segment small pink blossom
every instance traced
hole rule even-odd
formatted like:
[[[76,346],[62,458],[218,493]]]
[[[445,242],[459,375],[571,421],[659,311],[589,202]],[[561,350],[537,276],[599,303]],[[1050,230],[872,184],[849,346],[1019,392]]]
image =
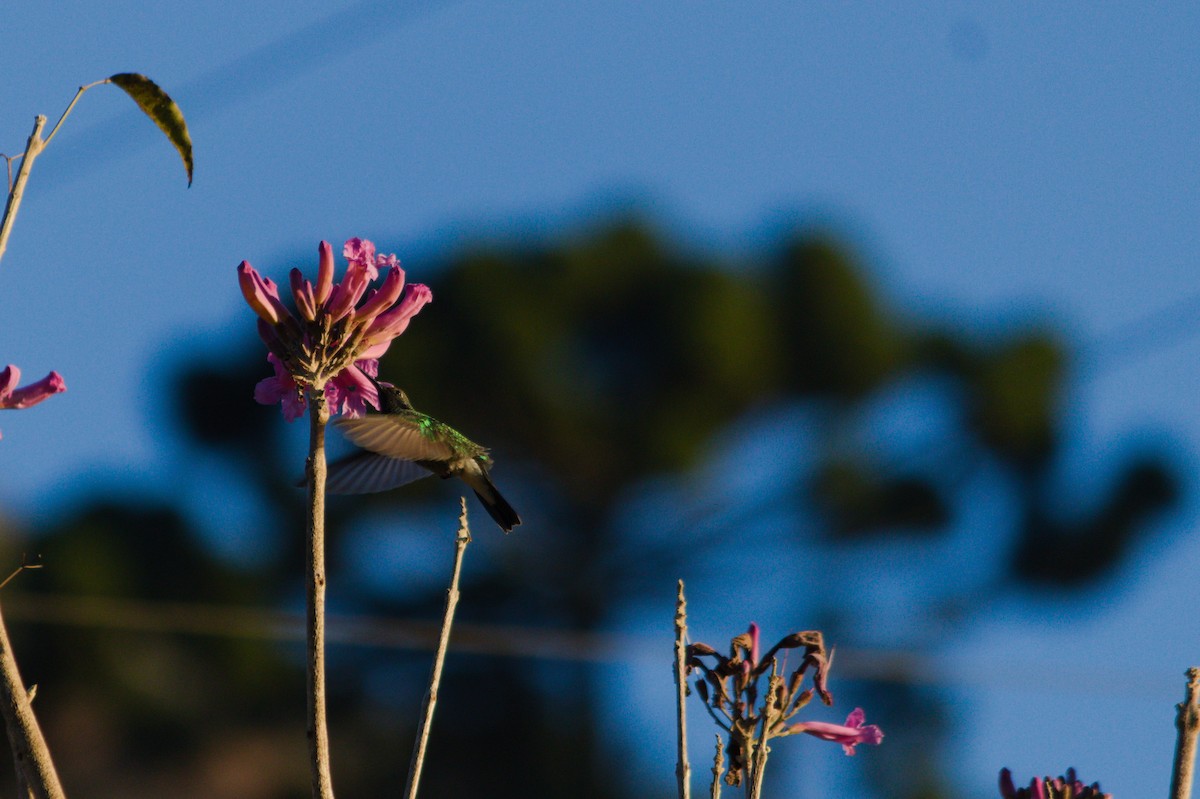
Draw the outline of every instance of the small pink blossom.
[[[23,387],[17,387],[20,380],[20,371],[16,366],[9,364],[0,374],[0,409],[25,409],[37,404],[53,395],[66,390],[65,381],[58,372],[53,371],[40,380]]]
[[[848,716],[843,725],[815,721],[801,722],[790,727],[788,732],[803,732],[823,740],[834,741],[842,744],[845,753],[850,756],[855,755],[855,746],[862,744],[879,745],[884,737],[881,729],[875,725],[864,725],[865,713],[861,708],[855,708]]]
[[[331,413],[339,413],[347,418],[358,418],[364,416],[368,407],[379,408],[378,388],[370,378],[378,375],[378,361],[374,359],[364,359],[345,369],[327,385],[327,393]]]
[[[292,422],[304,415],[306,404],[303,391],[288,372],[279,358],[270,352],[267,357],[276,374],[259,382],[254,389],[254,398],[259,404],[270,405],[282,402],[282,411],[286,420]]]

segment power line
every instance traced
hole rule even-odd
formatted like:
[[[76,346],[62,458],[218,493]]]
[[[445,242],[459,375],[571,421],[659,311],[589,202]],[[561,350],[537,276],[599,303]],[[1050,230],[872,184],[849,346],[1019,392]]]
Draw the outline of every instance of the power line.
[[[301,612],[211,604],[150,601],[57,594],[13,594],[5,597],[5,614],[12,623],[103,629],[149,635],[180,635],[295,643],[304,642],[304,618]],[[1160,679],[1142,679],[1131,685],[1116,672],[1101,673],[1088,663],[1076,668],[1065,665],[1017,663],[956,666],[937,654],[900,650],[836,647],[834,680],[965,689],[981,688],[1100,695],[1134,695],[1159,701],[1178,692],[1177,668],[1165,670]],[[455,622],[451,651],[458,654],[604,664],[669,664],[672,642],[667,625],[661,637],[583,631]],[[431,652],[437,643],[438,623],[381,616],[332,614],[327,617],[327,638],[331,645],[390,650]]]
[[[1083,351],[1092,358],[1092,372],[1107,371],[1194,337],[1200,334],[1200,291],[1167,303],[1140,316],[1093,340]]]
[[[346,57],[381,38],[388,30],[401,28],[433,10],[448,3],[444,0],[366,0],[328,15],[296,31],[278,38],[215,67],[189,82],[163,87],[180,105],[191,129],[195,133],[196,123],[238,103],[266,93],[277,86],[300,78],[335,58]],[[125,142],[123,147],[102,149],[61,146],[56,142],[55,151],[59,167],[38,180],[38,191],[62,188],[113,159],[131,157],[140,150],[152,145],[159,146],[162,136],[132,108],[114,118],[83,127],[79,134],[94,139]]]

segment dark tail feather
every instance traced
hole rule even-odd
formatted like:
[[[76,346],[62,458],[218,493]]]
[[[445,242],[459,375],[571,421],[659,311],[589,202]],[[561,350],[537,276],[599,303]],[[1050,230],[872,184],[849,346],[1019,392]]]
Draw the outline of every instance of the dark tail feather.
[[[490,499],[479,492],[475,491],[477,497],[491,516],[506,533],[511,532],[512,528],[521,524],[521,520],[518,514],[503,497],[485,473],[484,478],[487,482],[491,495]]]

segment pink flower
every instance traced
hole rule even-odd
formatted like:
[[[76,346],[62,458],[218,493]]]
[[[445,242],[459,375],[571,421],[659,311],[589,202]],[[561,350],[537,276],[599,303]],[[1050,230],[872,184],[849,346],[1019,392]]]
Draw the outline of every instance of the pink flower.
[[[9,364],[0,374],[0,409],[25,409],[37,404],[51,396],[66,390],[65,381],[59,373],[53,371],[39,381],[23,387],[17,388],[20,378],[20,371],[16,366]]]
[[[1098,783],[1086,785],[1078,779],[1074,768],[1069,768],[1066,775],[1054,779],[1035,777],[1031,780],[1029,788],[1015,788],[1010,770],[1005,768],[1000,771],[999,782],[1000,795],[1005,799],[1053,799],[1057,797],[1070,796],[1079,799],[1112,799],[1112,795],[1103,792]]]
[[[404,332],[413,316],[433,298],[427,286],[416,284],[405,286],[405,276],[395,255],[378,255],[372,242],[356,238],[347,241],[342,252],[349,263],[343,280],[334,284],[334,258],[331,245],[324,241],[319,244],[317,281],[314,286],[297,268],[289,274],[290,289],[298,313],[288,310],[275,283],[259,274],[247,261],[238,266],[238,280],[245,299],[259,318],[259,335],[267,346],[275,375],[260,382],[255,389],[255,399],[264,404],[281,403],[285,417],[292,422],[306,411],[305,392],[314,388],[325,389],[331,412],[353,417],[362,415],[368,407],[378,407],[378,392],[369,378],[377,373],[377,359],[386,352],[392,340]],[[368,292],[371,283],[379,277],[381,267],[389,270],[378,289]]]
[[[797,723],[789,728],[789,732],[804,732],[820,739],[841,743],[846,754],[851,756],[855,754],[855,746],[861,744],[880,745],[884,735],[877,725],[864,725],[865,713],[861,708],[855,708],[848,716],[844,725],[813,721]]]
[[[378,388],[370,378],[378,375],[378,359],[364,359],[347,368],[331,381],[327,388],[327,393],[331,413],[339,413],[348,418],[358,418],[365,415],[367,407],[379,408]]]
[[[280,359],[273,353],[269,353],[267,357],[276,374],[259,382],[255,387],[254,398],[258,403],[268,405],[282,402],[282,411],[286,420],[292,422],[304,414],[306,405],[303,391],[284,367]]]

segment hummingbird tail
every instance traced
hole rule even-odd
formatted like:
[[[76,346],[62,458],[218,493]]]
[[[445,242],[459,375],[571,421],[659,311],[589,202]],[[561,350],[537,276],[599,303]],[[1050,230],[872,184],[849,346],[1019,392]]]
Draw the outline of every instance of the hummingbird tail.
[[[509,533],[516,526],[521,525],[521,520],[518,514],[498,492],[494,492],[490,500],[478,492],[475,492],[484,507],[505,533]]]
[[[475,480],[468,481],[472,486],[477,497],[491,516],[507,534],[516,526],[521,525],[521,520],[518,514],[502,496],[484,470],[480,470],[479,475],[474,475]]]

